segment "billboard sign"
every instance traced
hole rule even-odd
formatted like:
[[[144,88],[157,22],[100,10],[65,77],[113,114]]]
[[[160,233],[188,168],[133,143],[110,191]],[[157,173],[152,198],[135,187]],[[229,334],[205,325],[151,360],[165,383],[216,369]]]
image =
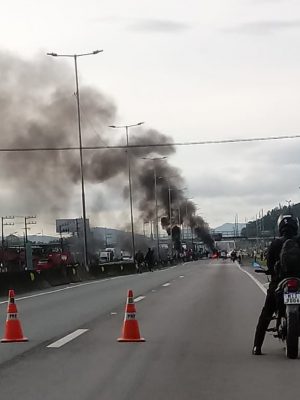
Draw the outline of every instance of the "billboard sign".
[[[79,234],[83,232],[83,220],[82,218],[79,218],[75,219],[57,219],[56,222],[56,232],[59,233],[66,233],[75,234],[75,233]],[[90,220],[86,219],[86,228],[88,232],[89,230],[89,221]]]

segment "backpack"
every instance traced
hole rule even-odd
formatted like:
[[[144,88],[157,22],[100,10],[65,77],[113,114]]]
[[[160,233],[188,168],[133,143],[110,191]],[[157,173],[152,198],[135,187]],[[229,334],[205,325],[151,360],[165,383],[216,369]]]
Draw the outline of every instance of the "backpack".
[[[300,248],[299,241],[295,238],[293,239],[287,239],[283,244],[280,254],[280,260],[281,278],[292,276],[300,277]]]

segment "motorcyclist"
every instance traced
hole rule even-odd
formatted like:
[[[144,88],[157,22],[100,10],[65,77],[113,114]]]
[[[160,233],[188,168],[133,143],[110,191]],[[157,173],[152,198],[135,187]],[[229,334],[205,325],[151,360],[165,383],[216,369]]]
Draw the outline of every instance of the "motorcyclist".
[[[262,354],[261,350],[265,335],[267,329],[274,313],[276,310],[276,298],[275,291],[280,280],[278,276],[278,270],[280,270],[280,253],[284,242],[288,239],[290,239],[296,236],[298,232],[299,224],[298,218],[291,215],[281,215],[278,220],[277,224],[280,237],[273,240],[269,247],[267,254],[267,274],[271,276],[271,279],[267,293],[264,306],[261,312],[256,329],[252,354],[255,355],[260,355]]]

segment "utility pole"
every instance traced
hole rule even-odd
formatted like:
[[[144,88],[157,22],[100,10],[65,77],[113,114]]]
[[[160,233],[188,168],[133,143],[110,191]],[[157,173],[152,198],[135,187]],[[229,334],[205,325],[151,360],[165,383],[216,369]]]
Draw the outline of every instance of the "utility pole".
[[[63,242],[62,229],[60,224],[59,228],[60,240],[61,251],[63,252],[64,250],[63,246]]]
[[[105,226],[104,230],[105,234],[105,248],[108,248],[107,239],[107,230]]]
[[[32,251],[30,243],[28,243],[28,228],[29,230],[28,225],[32,225],[36,224],[36,221],[33,220],[36,219],[36,216],[25,216],[24,219],[24,224],[25,234],[24,241],[25,241],[24,245],[25,255],[26,269],[32,270],[31,269],[33,268],[32,261]]]
[[[32,225],[36,224],[36,221],[33,221],[33,219],[36,219],[36,216],[26,216],[24,217],[25,227],[25,243],[29,242],[28,241],[28,229],[31,229],[27,227],[29,226],[27,225]]]
[[[6,217],[1,217],[1,224],[2,240],[2,250],[4,247],[5,242],[4,237],[4,226],[10,226],[14,225],[14,221],[13,223],[7,223],[3,221],[8,220],[14,219],[14,216],[4,216]]]

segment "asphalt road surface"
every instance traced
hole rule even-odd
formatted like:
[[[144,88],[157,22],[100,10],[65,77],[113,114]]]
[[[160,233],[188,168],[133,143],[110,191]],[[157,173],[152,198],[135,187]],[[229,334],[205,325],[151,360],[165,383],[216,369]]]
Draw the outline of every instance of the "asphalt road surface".
[[[24,400],[155,400],[178,399],[217,400],[278,399],[298,397],[300,390],[300,360],[288,360],[285,356],[283,345],[270,335],[266,338],[263,356],[251,356],[251,350],[254,330],[264,299],[263,286],[259,287],[247,273],[253,276],[252,268],[240,268],[228,260],[202,260],[159,271],[71,285],[17,297],[17,306],[24,333],[30,340],[26,343],[0,344],[0,387],[1,399]],[[136,300],[137,316],[141,333],[147,342],[141,343],[120,343],[116,341],[120,335],[124,314],[124,308],[128,289],[132,289]],[[5,299],[0,299],[0,330],[3,334],[6,315]],[[76,331],[80,335],[68,342],[64,339],[60,347],[46,347]]]

